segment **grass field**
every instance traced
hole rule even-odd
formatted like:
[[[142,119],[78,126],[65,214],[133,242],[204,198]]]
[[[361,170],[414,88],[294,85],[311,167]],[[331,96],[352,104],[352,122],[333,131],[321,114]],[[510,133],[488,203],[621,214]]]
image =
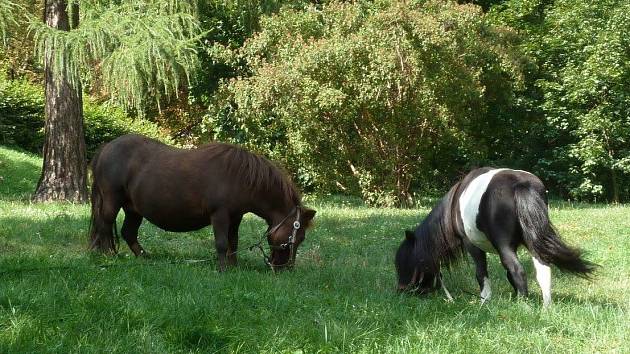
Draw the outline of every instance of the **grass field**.
[[[539,288],[534,280],[531,260],[524,252],[520,256],[529,274],[530,299],[516,301],[496,256],[489,256],[494,298],[481,307],[472,262],[466,258],[445,275],[445,281],[456,301],[448,304],[441,292],[421,298],[397,294],[393,257],[405,228],[411,228],[427,214],[428,209],[405,210],[368,208],[342,199],[308,200],[308,205],[317,208],[316,224],[300,249],[295,270],[275,274],[266,269],[259,253],[242,251],[239,267],[217,274],[211,229],[182,234],[168,233],[146,223],[140,229],[140,240],[152,256],[147,259],[135,259],[124,244],[117,257],[103,257],[86,252],[89,210],[86,205],[28,203],[28,196],[34,189],[41,161],[36,158],[0,146],[0,353],[43,352],[114,352],[123,353],[252,352],[285,353],[340,352],[458,352],[465,353],[558,352],[562,353],[629,352],[630,311],[630,207],[552,202],[552,219],[567,241],[588,250],[588,258],[602,265],[593,282],[553,272],[553,306],[543,310]],[[248,216],[241,227],[241,245],[250,245],[264,230],[262,221]],[[208,258],[208,262],[186,262]]]

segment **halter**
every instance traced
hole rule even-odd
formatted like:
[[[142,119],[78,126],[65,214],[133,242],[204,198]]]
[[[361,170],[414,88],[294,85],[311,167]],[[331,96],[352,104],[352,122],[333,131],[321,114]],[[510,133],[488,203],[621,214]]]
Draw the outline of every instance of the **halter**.
[[[250,251],[254,248],[259,248],[267,265],[273,268],[274,266],[270,262],[262,244],[263,240],[268,237],[280,228],[287,219],[295,212],[296,214],[296,218],[293,223],[292,231],[287,241],[278,246],[270,245],[270,249],[275,249],[284,250],[289,248],[289,257],[287,263],[279,265],[275,265],[275,267],[283,267],[290,264],[294,253],[294,248],[297,232],[301,227],[300,219],[301,211],[301,206],[296,206],[276,225],[268,229],[261,237],[257,243],[249,247]]]

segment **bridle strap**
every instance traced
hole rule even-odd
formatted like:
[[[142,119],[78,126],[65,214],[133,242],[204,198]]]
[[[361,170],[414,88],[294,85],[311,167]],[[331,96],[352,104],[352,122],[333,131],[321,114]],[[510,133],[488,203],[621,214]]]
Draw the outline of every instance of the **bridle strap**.
[[[284,245],[288,244],[290,252],[289,257],[289,261],[287,262],[291,262],[292,257],[293,257],[295,240],[297,232],[300,229],[301,225],[299,219],[300,221],[300,212],[301,210],[299,206],[296,206],[296,218],[292,225],[293,227],[291,236],[289,238],[288,242],[284,244]]]
[[[263,236],[265,237],[275,232],[286,220],[287,219],[297,210],[298,219],[296,221],[300,220],[299,219],[300,207],[296,206],[276,225],[272,228],[267,230]]]
[[[261,237],[258,242],[249,247],[250,251],[256,248],[260,249],[266,264],[271,267],[283,267],[289,265],[293,256],[294,250],[294,246],[297,232],[301,227],[300,219],[301,215],[301,206],[296,206],[276,225],[268,229]],[[264,239],[278,230],[284,223],[295,211],[296,215],[296,218],[292,225],[293,227],[292,232],[287,242],[277,246],[270,245],[270,249],[278,249],[283,250],[289,247],[290,254],[287,263],[280,265],[272,265],[269,261],[263,246]]]

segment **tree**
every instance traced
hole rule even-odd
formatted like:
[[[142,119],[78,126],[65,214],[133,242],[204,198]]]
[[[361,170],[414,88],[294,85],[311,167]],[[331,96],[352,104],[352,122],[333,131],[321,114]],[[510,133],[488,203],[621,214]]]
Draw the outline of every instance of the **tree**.
[[[41,175],[33,199],[37,201],[60,200],[76,202],[84,202],[88,201],[87,190],[86,151],[83,127],[83,106],[80,81],[76,79],[71,83],[63,67],[55,67],[54,62],[56,57],[55,52],[68,50],[64,46],[52,41],[46,41],[46,48],[44,52],[45,84],[46,101],[45,108],[45,140],[43,150],[43,165]],[[47,0],[45,6],[45,20],[47,25],[57,30],[66,31],[78,28],[78,5],[73,8],[72,19],[69,15],[67,3],[62,0]]]
[[[559,190],[577,199],[605,199],[617,202],[630,199],[630,100],[627,95],[630,81],[630,5],[627,1],[611,0],[593,2],[585,0],[575,1],[513,0],[492,9],[497,20],[520,30],[523,34],[521,49],[537,63],[527,93],[522,99],[529,102],[540,117],[531,129],[540,133],[533,145],[541,145],[540,153],[535,160],[535,168],[541,176],[555,184]]]
[[[186,1],[162,1],[144,0],[116,2],[89,0],[68,2],[57,0],[47,0],[45,8],[46,25],[32,23],[38,55],[44,60],[46,87],[46,136],[42,174],[34,197],[36,201],[63,200],[82,202],[87,200],[85,144],[83,134],[81,76],[85,77],[90,90],[106,94],[114,102],[141,114],[152,99],[158,106],[163,98],[178,94],[181,83],[187,81],[191,70],[196,66],[196,42],[200,33],[194,4]],[[81,26],[79,26],[79,5],[81,5]]]

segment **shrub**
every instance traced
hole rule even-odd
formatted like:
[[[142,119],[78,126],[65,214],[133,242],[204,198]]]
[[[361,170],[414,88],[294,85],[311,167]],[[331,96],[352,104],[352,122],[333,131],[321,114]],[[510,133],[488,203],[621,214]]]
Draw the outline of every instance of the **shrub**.
[[[40,153],[43,146],[43,127],[44,105],[44,94],[42,89],[25,81],[9,81],[0,76],[0,145],[17,146],[23,149],[31,152]]]
[[[44,93],[42,88],[23,80],[11,81],[0,78],[0,144],[19,147],[27,151],[41,154],[44,138]],[[84,125],[87,151],[89,159],[100,145],[122,135],[129,133],[139,133],[166,142],[171,142],[170,138],[156,124],[143,120],[130,118],[120,109],[98,104],[84,99]]]
[[[94,103],[88,101],[84,103],[84,124],[87,154],[89,159],[103,143],[109,142],[119,136],[131,133],[141,134],[161,141],[166,143],[173,144],[171,138],[155,124],[146,120],[138,119],[133,119],[126,115],[124,111],[120,109]]]
[[[284,9],[274,16],[263,18],[260,31],[239,50],[226,56],[246,61],[252,75],[224,82],[205,120],[207,132],[213,138],[242,143],[285,162],[300,182],[320,191],[341,191],[361,195],[368,203],[380,205],[403,205],[412,202],[412,190],[446,185],[465,166],[486,159],[492,149],[485,133],[511,129],[509,115],[493,114],[493,105],[509,106],[515,84],[519,79],[519,68],[509,49],[510,32],[487,24],[481,10],[477,6],[438,1],[410,3],[384,2],[376,3],[334,3],[304,10]]]

